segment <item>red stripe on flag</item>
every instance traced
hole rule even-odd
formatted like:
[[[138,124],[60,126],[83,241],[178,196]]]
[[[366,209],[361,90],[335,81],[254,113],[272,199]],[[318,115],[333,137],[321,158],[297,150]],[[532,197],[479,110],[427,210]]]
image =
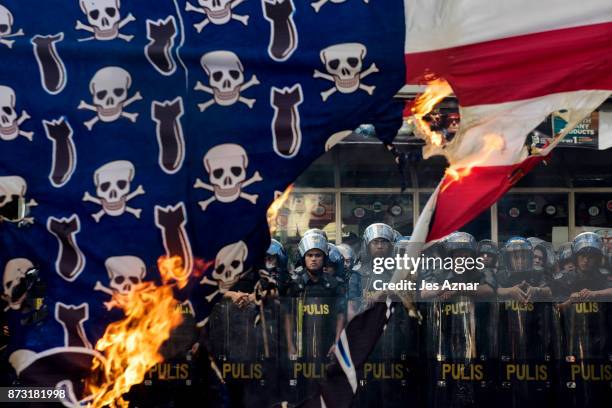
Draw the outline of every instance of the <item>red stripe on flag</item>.
[[[425,74],[434,73],[446,79],[452,87],[462,106],[499,103],[538,97],[553,93],[587,90],[612,89],[612,22],[550,31],[513,37],[441,50],[406,54],[407,84],[417,84],[423,82]]]
[[[506,166],[478,167],[472,168],[470,174],[455,182],[447,175],[443,180],[442,187],[438,196],[435,211],[426,242],[441,238],[459,229],[487,209],[509,190],[516,182],[535,167],[545,157],[531,157],[520,163]]]

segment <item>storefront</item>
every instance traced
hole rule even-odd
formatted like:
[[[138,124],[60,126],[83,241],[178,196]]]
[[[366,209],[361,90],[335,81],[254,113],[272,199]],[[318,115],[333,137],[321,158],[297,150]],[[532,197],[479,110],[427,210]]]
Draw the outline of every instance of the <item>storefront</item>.
[[[385,222],[404,235],[410,235],[416,219],[444,172],[446,161],[440,157],[427,160],[410,160],[402,177],[392,155],[372,136],[354,134],[321,157],[296,181],[291,195],[281,211],[276,236],[290,248],[299,241],[299,235],[311,227],[325,230],[332,242],[356,244],[367,226],[374,222]],[[502,242],[513,236],[536,236],[558,245],[569,240],[582,231],[598,231],[605,237],[612,236],[612,150],[597,150],[593,144],[593,138],[579,140],[572,134],[573,141],[585,143],[564,143],[555,150],[551,158],[528,174],[498,202],[463,228],[479,240],[487,238]],[[420,146],[414,144],[414,139],[399,137],[396,142],[397,147],[411,156],[419,155]],[[535,145],[546,142],[541,132],[534,132],[532,136]],[[403,180],[407,188],[403,191],[399,191]]]

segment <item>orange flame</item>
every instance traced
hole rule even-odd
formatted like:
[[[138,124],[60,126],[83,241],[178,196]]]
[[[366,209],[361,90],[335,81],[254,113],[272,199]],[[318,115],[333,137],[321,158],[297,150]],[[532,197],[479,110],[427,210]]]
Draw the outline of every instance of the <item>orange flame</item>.
[[[187,285],[191,271],[186,271],[183,265],[183,259],[179,256],[174,256],[170,257],[166,256],[161,256],[157,262],[158,268],[164,284],[175,283],[180,290]]]
[[[452,94],[452,88],[444,79],[438,78],[430,81],[424,93],[418,96],[414,102],[412,109],[413,119],[417,135],[426,141],[427,145],[432,146],[441,147],[444,143],[444,137],[438,132],[432,131],[428,123],[423,118],[432,111],[435,106],[445,98]]]
[[[276,233],[278,226],[277,217],[280,210],[283,206],[290,195],[295,185],[291,184],[287,188],[281,195],[276,198],[270,206],[267,211],[267,219],[270,230],[271,235]]]
[[[442,186],[441,191],[445,191],[452,183],[459,181],[463,178],[471,174],[472,168],[484,163],[490,156],[494,152],[502,150],[504,147],[504,139],[500,135],[494,134],[488,134],[483,137],[483,147],[476,153],[466,157],[460,161],[451,165],[446,169],[445,174],[447,176],[446,181]]]
[[[113,295],[111,304],[122,309],[125,315],[125,319],[109,324],[102,338],[97,343],[95,348],[106,356],[106,362],[104,366],[96,358],[92,368],[92,377],[88,379],[86,384],[88,393],[94,397],[89,406],[97,408],[106,406],[128,408],[128,402],[121,397],[134,385],[142,382],[146,374],[154,365],[163,361],[163,357],[159,352],[160,347],[170,336],[172,330],[182,323],[183,318],[178,307],[179,302],[173,298],[173,287],[177,282],[167,283],[175,280],[174,267],[182,268],[182,262],[179,256],[168,259],[160,259],[160,272],[164,285],[158,286],[152,282],[147,282],[137,285],[127,294],[121,295],[117,294]]]

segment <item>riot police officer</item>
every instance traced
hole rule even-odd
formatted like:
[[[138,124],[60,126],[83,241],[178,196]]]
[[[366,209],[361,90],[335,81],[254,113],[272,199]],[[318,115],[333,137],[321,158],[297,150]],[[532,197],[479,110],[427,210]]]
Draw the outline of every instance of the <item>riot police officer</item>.
[[[491,308],[491,303],[478,304],[476,300],[491,301],[496,287],[495,276],[490,269],[486,274],[483,269],[484,264],[477,264],[477,242],[471,234],[463,232],[456,232],[449,235],[444,241],[444,253],[450,257],[443,260],[445,264],[451,259],[454,267],[450,269],[438,268],[422,277],[426,282],[438,284],[440,289],[421,290],[421,298],[432,300],[426,307],[427,316],[425,320],[427,334],[426,353],[428,360],[427,385],[429,400],[434,407],[470,407],[475,406],[488,395],[484,393],[493,387],[491,368],[488,364],[492,357],[493,339],[491,328],[496,326],[490,319],[487,306]],[[464,290],[443,289],[444,282],[477,283],[477,289],[472,291]],[[467,262],[468,258],[474,261]]]
[[[337,245],[337,248],[340,252],[344,258],[344,267],[346,278],[348,279],[350,274],[352,270],[356,265],[357,261],[355,253],[351,247],[347,244],[344,243]]]
[[[562,317],[564,337],[564,346],[562,358],[562,380],[563,402],[565,406],[578,407],[599,407],[609,402],[610,392],[609,384],[612,379],[612,347],[609,333],[612,322],[609,302],[612,298],[612,280],[608,271],[602,267],[605,251],[602,239],[596,233],[586,232],[577,236],[572,243],[572,250],[575,258],[576,274],[567,284],[569,296],[559,307]]]
[[[325,365],[333,354],[335,344],[341,333],[345,319],[345,287],[336,277],[323,272],[328,259],[330,246],[324,236],[317,233],[304,234],[299,244],[298,249],[304,269],[301,273],[293,276],[288,288],[286,303],[283,303],[284,324],[287,352],[291,361],[291,383],[294,387],[293,395],[300,400],[312,392],[314,384],[324,376]]]
[[[373,291],[373,284],[375,279],[381,279],[388,282],[393,274],[394,270],[386,270],[381,274],[373,274],[373,263],[375,258],[383,258],[391,256],[393,249],[393,243],[395,239],[394,231],[389,225],[382,223],[376,223],[370,225],[365,229],[363,237],[361,263],[359,269],[354,270],[349,281],[348,306],[348,317],[349,321],[357,314],[362,311],[370,305],[376,295]]]
[[[278,241],[272,238],[270,246],[266,252],[265,259],[265,269],[270,275],[270,277],[276,281],[278,287],[281,291],[286,289],[289,281],[288,264],[288,257],[283,245]]]
[[[533,263],[534,254],[532,245],[527,239],[520,237],[513,237],[508,240],[503,249],[502,256],[504,269],[497,292],[500,301],[499,308],[499,389],[501,405],[505,407],[530,406],[549,406],[552,402],[552,356],[554,352],[552,314],[550,290],[541,270],[534,270]]]
[[[485,239],[478,242],[477,253],[483,260],[484,265],[486,269],[493,271],[494,275],[498,268],[499,250],[497,244],[491,240]]]
[[[417,368],[415,351],[417,346],[418,337],[416,329],[417,323],[416,315],[411,316],[402,303],[397,302],[394,311],[374,349],[358,374],[359,387],[355,398],[354,407],[368,407],[381,403],[388,407],[400,406],[404,403],[410,390],[415,394],[418,388],[415,379]],[[366,227],[363,236],[361,262],[360,266],[353,270],[349,284],[349,314],[350,318],[370,307],[378,298],[384,299],[382,291],[376,291],[374,282],[378,280],[389,282],[396,268],[375,272],[374,263],[376,258],[384,258],[393,256],[395,235],[393,229],[388,224],[376,223]]]

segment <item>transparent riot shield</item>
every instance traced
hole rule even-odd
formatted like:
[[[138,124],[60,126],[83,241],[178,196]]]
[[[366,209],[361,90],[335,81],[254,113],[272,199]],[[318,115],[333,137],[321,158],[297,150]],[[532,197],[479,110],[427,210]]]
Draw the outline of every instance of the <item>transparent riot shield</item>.
[[[242,406],[246,407],[257,406],[251,397],[262,394],[262,382],[264,374],[263,363],[258,357],[258,328],[254,323],[257,312],[257,306],[253,304],[240,308],[228,299],[222,299],[214,308],[209,318],[208,324],[209,336],[209,342],[211,353],[218,362],[218,367],[227,386],[232,406]]]
[[[281,383],[290,385],[285,392],[290,402],[299,402],[315,392],[317,383],[325,378],[326,369],[331,362],[330,349],[334,344],[337,316],[336,299],[327,297],[295,297],[281,299],[281,303],[284,338],[279,358],[282,374]]]
[[[426,329],[426,339],[425,349],[428,360],[426,381],[427,387],[427,401],[431,407],[465,407],[476,406],[476,391],[482,381],[486,381],[483,365],[477,360],[476,323],[476,308],[472,299],[464,296],[457,296],[448,302],[434,301],[426,305],[427,315],[425,319]]]
[[[476,301],[475,307],[476,313],[476,362],[482,367],[483,375],[479,382],[476,392],[476,396],[477,406],[491,406],[497,399],[496,392],[497,376],[499,369],[498,334],[498,304],[494,301]]]
[[[566,303],[561,309],[563,340],[561,360],[560,379],[561,393],[563,397],[561,406],[568,407],[600,407],[610,403],[612,396],[612,349],[610,344],[612,311],[609,303],[595,302]]]
[[[499,388],[498,392],[501,406],[506,407],[535,407],[550,406],[553,400],[552,386],[554,365],[552,361],[553,345],[553,307],[551,303],[538,302],[534,303],[530,302],[522,303],[515,301],[502,301],[499,305]]]

